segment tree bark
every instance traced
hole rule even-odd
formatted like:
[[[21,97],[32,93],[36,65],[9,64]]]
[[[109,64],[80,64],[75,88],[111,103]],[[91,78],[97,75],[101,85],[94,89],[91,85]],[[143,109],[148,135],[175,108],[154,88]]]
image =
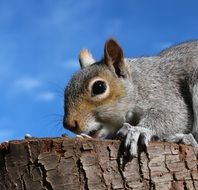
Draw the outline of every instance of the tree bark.
[[[65,189],[72,190],[77,190],[81,189],[90,190],[117,189],[158,189],[162,190],[169,189],[198,189],[198,164],[195,151],[191,146],[172,144],[174,143],[156,142],[150,143],[146,153],[142,151],[138,157],[126,162],[118,155],[120,142],[111,140],[105,141],[101,141],[93,139],[81,139],[59,138],[36,139],[36,138],[19,141],[12,141],[8,143],[4,143],[0,145],[0,190],[38,190],[42,189],[53,190],[61,190]]]

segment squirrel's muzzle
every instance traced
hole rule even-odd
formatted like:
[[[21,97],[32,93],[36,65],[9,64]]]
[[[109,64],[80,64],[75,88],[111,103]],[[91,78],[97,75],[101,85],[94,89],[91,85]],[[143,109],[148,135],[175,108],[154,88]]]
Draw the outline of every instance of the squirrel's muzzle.
[[[81,133],[80,127],[79,126],[79,122],[77,120],[73,120],[66,117],[64,117],[63,120],[63,124],[64,128],[69,130],[77,134]]]

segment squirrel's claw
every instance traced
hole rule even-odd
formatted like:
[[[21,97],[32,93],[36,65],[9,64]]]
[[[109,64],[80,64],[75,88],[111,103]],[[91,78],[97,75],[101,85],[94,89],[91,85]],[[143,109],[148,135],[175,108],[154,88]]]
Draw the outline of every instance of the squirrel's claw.
[[[138,155],[138,150],[141,149],[142,149],[148,146],[148,143],[151,139],[152,135],[152,131],[149,129],[148,129],[141,127],[136,126],[136,127],[129,125],[131,124],[126,123],[125,122],[123,126],[117,133],[118,139],[120,139],[123,143],[123,148],[122,152],[124,153],[124,156],[135,157],[139,156]]]
[[[84,133],[79,134],[81,135],[76,135],[77,138],[92,138],[92,137]]]

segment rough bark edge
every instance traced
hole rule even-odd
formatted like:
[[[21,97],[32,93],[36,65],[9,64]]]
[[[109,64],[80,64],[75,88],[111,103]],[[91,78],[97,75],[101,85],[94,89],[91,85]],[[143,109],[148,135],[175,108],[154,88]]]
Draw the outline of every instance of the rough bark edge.
[[[101,141],[93,139],[46,138],[44,139],[28,139],[20,141],[12,141],[0,144],[0,189],[4,190],[15,189],[33,190],[46,189],[50,190],[55,189],[78,189],[137,189],[196,189],[198,186],[198,164],[195,151],[192,147],[184,145],[179,145],[171,143],[159,142],[151,142],[147,150],[147,153],[143,152],[137,157],[124,164],[122,157],[119,156],[118,152],[120,145],[120,141]]]

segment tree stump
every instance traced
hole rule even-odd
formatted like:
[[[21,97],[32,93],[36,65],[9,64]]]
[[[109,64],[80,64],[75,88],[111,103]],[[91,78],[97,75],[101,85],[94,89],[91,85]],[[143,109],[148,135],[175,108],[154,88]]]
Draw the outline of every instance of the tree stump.
[[[198,164],[195,151],[191,146],[179,145],[173,143],[159,142],[151,142],[148,147],[147,153],[143,152],[137,157],[123,164],[122,158],[119,158],[118,152],[120,145],[120,141],[108,140],[103,141],[92,139],[72,139],[66,138],[53,138],[37,139],[35,138],[18,141],[12,141],[0,144],[0,190],[42,190],[40,189],[55,190],[77,190],[81,189],[83,190],[130,189],[158,189],[162,190],[169,189],[175,190],[176,189],[198,189]]]

